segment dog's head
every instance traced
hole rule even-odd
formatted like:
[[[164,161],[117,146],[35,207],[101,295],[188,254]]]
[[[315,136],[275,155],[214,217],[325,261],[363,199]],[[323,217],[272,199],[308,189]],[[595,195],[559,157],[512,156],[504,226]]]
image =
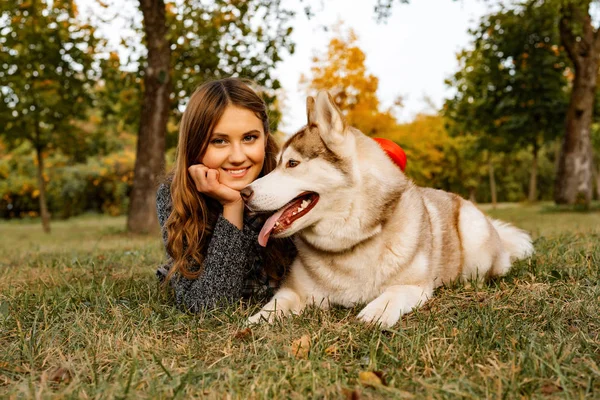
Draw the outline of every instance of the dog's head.
[[[259,242],[264,246],[270,234],[276,237],[286,237],[315,224],[328,216],[340,216],[340,208],[349,204],[346,200],[354,196],[353,190],[357,188],[362,180],[359,168],[367,153],[376,152],[378,157],[386,158],[377,144],[355,129],[346,125],[342,114],[327,92],[321,90],[315,98],[307,97],[307,125],[288,140],[278,156],[278,164],[272,172],[249,185],[241,192],[250,210],[261,212],[274,212],[265,224],[259,236]],[[361,144],[361,152],[357,151],[357,144],[360,140]],[[390,168],[396,169],[389,160]]]
[[[343,116],[327,92],[321,90],[316,97],[307,97],[307,125],[286,142],[278,156],[278,164],[271,173],[255,181],[241,192],[250,210],[262,212],[275,212],[265,224],[258,241],[264,244],[271,233],[274,237],[284,237],[289,236],[316,222],[319,208],[326,206],[326,194],[346,186],[352,181],[352,164],[350,155],[354,146],[354,140],[345,123]]]

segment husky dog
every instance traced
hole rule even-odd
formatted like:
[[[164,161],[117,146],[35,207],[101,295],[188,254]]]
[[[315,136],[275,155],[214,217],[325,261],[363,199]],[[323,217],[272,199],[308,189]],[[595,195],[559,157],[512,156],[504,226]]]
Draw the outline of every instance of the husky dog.
[[[250,209],[259,212],[274,212],[259,234],[259,242],[264,246],[269,236],[284,237],[294,234],[298,254],[280,288],[269,303],[248,320],[252,323],[300,312],[310,303],[325,308],[332,304],[352,306],[358,303],[368,303],[358,316],[361,321],[392,327],[402,315],[423,304],[432,296],[435,288],[458,278],[465,280],[505,275],[509,270],[512,261],[530,256],[534,251],[530,235],[506,223],[490,219],[470,202],[452,193],[416,186],[386,155],[376,142],[356,129],[346,125],[343,116],[327,92],[319,92],[316,98],[307,97],[307,125],[287,141],[279,155],[276,169],[243,189],[242,196]]]

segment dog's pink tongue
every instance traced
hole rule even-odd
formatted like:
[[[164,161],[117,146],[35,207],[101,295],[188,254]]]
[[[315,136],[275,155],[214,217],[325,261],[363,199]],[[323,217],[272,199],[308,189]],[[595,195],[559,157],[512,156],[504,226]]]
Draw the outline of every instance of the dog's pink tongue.
[[[282,209],[278,211],[268,218],[260,232],[258,236],[258,241],[261,246],[266,247],[270,234],[274,227],[276,222],[283,213],[286,208],[282,208]]]

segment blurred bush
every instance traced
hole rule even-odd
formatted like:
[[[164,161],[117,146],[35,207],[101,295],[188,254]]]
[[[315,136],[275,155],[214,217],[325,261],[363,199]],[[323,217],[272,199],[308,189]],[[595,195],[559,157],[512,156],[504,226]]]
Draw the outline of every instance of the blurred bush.
[[[44,178],[46,185],[49,210],[54,218],[68,218],[88,211],[108,214],[114,216],[126,213],[129,205],[129,195],[132,185],[135,153],[129,150],[122,150],[105,156],[88,157],[86,164],[67,164],[67,158],[59,153],[53,154],[44,159],[47,169]],[[10,218],[35,217],[39,212],[39,193],[37,181],[37,164],[33,153],[28,146],[23,146],[0,159],[0,217],[5,219]]]

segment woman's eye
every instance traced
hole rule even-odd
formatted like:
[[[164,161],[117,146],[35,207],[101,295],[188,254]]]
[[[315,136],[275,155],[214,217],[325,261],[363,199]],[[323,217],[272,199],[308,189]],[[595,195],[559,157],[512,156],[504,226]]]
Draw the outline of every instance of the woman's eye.
[[[221,145],[225,143],[225,140],[223,139],[214,139],[209,143],[217,145]]]
[[[254,142],[258,137],[255,135],[249,135],[245,137],[244,136],[244,141],[247,142]]]
[[[298,164],[299,166],[300,162],[292,159],[291,159],[287,161],[286,166],[288,168],[295,168]]]

